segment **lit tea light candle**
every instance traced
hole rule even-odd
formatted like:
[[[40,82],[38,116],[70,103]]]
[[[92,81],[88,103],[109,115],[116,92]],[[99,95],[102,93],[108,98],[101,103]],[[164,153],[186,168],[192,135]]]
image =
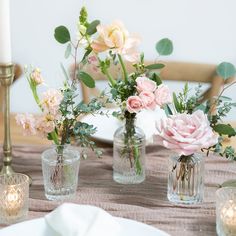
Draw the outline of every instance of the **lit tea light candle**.
[[[4,210],[6,211],[7,215],[12,216],[16,216],[19,212],[22,207],[23,203],[22,198],[20,195],[22,195],[21,191],[20,189],[16,189],[13,187],[8,187],[10,188],[6,191],[5,192],[6,200],[5,204],[5,208]]]
[[[236,202],[232,201],[234,200],[230,200],[222,207],[220,215],[221,221],[221,226],[223,231],[225,235],[236,235]]]
[[[0,224],[10,224],[18,222],[23,220],[27,218],[28,212],[29,189],[29,179],[26,175],[18,173],[15,173],[9,176],[7,175],[0,175]]]

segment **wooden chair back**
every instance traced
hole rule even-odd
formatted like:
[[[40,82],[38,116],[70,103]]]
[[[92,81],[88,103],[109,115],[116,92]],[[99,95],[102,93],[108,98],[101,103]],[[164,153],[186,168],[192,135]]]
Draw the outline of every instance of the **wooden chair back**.
[[[221,90],[224,83],[223,79],[217,75],[216,70],[216,65],[211,64],[207,64],[184,62],[163,62],[166,66],[162,69],[160,74],[162,80],[191,82],[208,83],[210,84],[210,88],[204,93],[204,99],[209,99],[219,94]],[[96,96],[99,94],[99,90],[97,88],[91,89],[86,86],[83,83],[81,84],[83,99],[86,104],[90,100],[91,96]],[[95,71],[91,68],[89,68],[85,71],[90,74],[95,80],[99,81],[106,80],[106,77],[99,71]],[[111,75],[116,79],[121,72],[121,68],[118,66],[111,66],[110,71]],[[130,74],[133,70],[132,63],[126,63],[127,69]],[[151,62],[146,62],[146,65],[153,63]]]

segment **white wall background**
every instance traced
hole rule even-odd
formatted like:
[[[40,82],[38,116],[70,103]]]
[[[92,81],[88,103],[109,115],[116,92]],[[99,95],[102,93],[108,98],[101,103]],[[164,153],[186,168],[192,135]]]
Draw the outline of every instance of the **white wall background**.
[[[68,26],[72,32],[76,30],[76,22],[78,18],[80,9],[82,5],[86,5],[91,20],[99,18],[103,23],[108,23],[115,19],[119,19],[123,21],[130,32],[138,32],[142,38],[141,50],[145,52],[146,59],[155,59],[156,55],[154,48],[155,42],[164,37],[168,37],[173,40],[175,49],[173,54],[167,59],[174,60],[213,63],[217,64],[223,61],[230,61],[236,65],[236,0],[230,0],[122,0],[42,0],[38,1],[30,0],[11,0],[11,16],[12,34],[13,60],[23,65],[28,64],[32,64],[41,68],[47,83],[50,86],[60,86],[63,79],[60,68],[59,63],[64,61],[64,46],[60,45],[54,40],[53,33],[55,27],[62,24]],[[37,110],[27,85],[26,80],[23,78],[12,87],[12,93],[11,110],[14,112],[36,112]],[[231,96],[236,102],[236,88],[234,87],[226,93]],[[170,88],[179,90],[181,86],[175,83],[170,85]],[[235,111],[230,114],[229,119],[236,119]]]

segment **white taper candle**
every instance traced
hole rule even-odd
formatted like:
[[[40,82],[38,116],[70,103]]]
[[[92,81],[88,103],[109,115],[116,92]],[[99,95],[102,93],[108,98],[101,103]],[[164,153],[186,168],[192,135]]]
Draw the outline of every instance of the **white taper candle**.
[[[9,0],[0,0],[0,63],[4,63],[3,64],[12,62],[11,61],[11,47],[10,28],[10,4]]]

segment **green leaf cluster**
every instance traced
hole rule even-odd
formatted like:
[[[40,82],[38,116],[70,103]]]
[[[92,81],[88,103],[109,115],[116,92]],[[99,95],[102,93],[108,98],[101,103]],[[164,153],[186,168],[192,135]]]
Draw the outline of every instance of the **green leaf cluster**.
[[[173,44],[171,40],[167,38],[164,38],[162,39],[156,43],[156,51],[160,54],[158,55],[162,55],[164,56],[172,54],[173,50]]]

